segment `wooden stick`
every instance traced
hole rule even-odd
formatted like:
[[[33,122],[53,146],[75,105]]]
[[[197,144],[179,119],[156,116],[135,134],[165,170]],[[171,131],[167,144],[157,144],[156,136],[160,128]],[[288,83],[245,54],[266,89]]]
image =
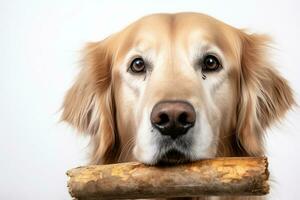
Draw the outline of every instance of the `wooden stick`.
[[[139,163],[124,163],[108,165],[93,165],[72,169],[67,172],[69,178],[68,185],[71,196],[79,200],[118,199],[152,198],[181,197],[192,197],[204,195],[266,195],[269,191],[269,186],[267,181],[269,176],[267,159],[264,157],[233,157],[228,158],[220,158],[197,161],[198,162],[166,167],[149,166]]]

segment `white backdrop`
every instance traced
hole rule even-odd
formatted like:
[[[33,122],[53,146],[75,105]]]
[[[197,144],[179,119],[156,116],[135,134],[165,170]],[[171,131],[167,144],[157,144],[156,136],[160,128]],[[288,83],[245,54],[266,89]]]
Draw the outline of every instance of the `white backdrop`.
[[[51,0],[6,1],[0,0],[0,7],[0,152],[0,199],[11,200],[19,199],[28,200],[36,199],[51,200],[62,200],[71,199],[67,193],[65,171],[70,168],[84,164],[86,160],[86,150],[87,140],[75,134],[75,131],[64,124],[58,123],[60,106],[65,92],[70,86],[78,70],[79,51],[85,42],[100,40],[138,18],[149,13],[189,11],[202,12],[213,16],[234,26],[272,35],[277,45],[275,60],[278,64],[281,72],[290,82],[296,94],[300,92],[299,38],[300,34],[300,5],[296,0],[266,1],[255,0],[233,1],[198,0],[170,1],[148,1],[144,0],[128,1],[83,1]],[[300,146],[300,124],[299,109],[295,108],[281,124],[269,131],[267,139],[267,147],[272,177],[272,189],[268,199],[277,200],[295,200],[300,199],[300,160],[299,156]]]

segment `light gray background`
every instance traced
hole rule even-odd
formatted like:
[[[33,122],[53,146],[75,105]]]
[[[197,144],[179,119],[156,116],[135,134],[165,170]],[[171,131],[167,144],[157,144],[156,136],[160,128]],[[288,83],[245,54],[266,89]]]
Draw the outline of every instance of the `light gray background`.
[[[237,27],[246,28],[254,32],[269,33],[276,42],[275,60],[281,72],[290,82],[296,93],[300,92],[299,48],[300,24],[299,4],[295,1],[290,0],[274,1],[232,1],[214,1],[210,0],[200,1],[193,1],[189,0],[179,1],[79,1],[56,0],[48,1],[43,0],[37,1],[0,1],[0,162],[0,199],[6,200],[17,199],[30,200],[34,199],[53,200],[60,200],[71,199],[67,192],[65,171],[70,168],[85,164],[87,156],[86,152],[88,140],[75,134],[73,129],[64,124],[58,123],[60,106],[65,92],[70,86],[78,70],[79,51],[85,42],[100,40],[138,18],[149,13],[189,11],[204,12]],[[299,158],[300,144],[300,124],[299,109],[295,109],[281,124],[270,130],[266,140],[272,178],[271,200],[295,200],[300,199],[300,163]]]

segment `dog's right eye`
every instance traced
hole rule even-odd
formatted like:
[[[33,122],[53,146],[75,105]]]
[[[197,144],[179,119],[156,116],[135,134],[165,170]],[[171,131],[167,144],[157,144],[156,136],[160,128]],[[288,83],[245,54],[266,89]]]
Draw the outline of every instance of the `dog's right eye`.
[[[220,69],[222,67],[219,60],[218,60],[216,56],[212,55],[207,55],[203,60],[203,64],[202,71],[209,72],[216,71]]]
[[[130,70],[135,73],[142,73],[146,71],[145,63],[143,59],[141,58],[136,58],[131,62],[130,66]]]

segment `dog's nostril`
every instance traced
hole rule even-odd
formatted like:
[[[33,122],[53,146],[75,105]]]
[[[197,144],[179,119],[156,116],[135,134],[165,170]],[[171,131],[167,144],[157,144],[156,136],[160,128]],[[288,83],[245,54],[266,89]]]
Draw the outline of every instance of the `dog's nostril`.
[[[158,123],[156,124],[159,125],[163,125],[167,124],[170,120],[169,121],[169,116],[165,113],[161,113],[159,117],[160,119]]]
[[[185,125],[190,124],[187,120],[188,116],[189,115],[185,112],[184,112],[180,114],[177,120],[180,124]]]

